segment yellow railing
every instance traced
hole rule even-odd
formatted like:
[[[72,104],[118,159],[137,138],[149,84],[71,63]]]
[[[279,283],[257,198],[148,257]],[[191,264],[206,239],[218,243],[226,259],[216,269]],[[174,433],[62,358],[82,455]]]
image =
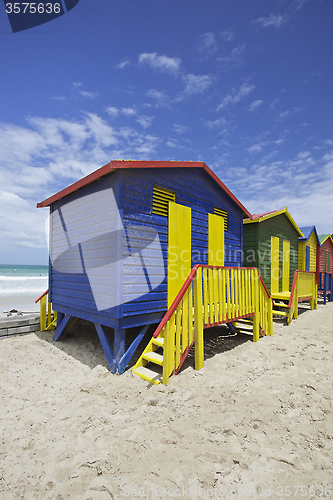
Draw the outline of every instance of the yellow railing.
[[[55,329],[56,327],[57,312],[54,310],[54,316],[52,320],[52,304],[48,300],[48,289],[34,302],[36,303],[40,302],[40,331]]]
[[[288,321],[287,319],[289,325],[294,316],[296,320],[298,316],[298,303],[304,301],[309,301],[311,309],[317,309],[317,286],[314,272],[303,271],[297,270],[295,272],[292,286],[291,293],[288,305],[289,306]]]
[[[203,329],[216,325],[227,323],[251,317],[253,321],[253,341],[258,341],[260,333],[272,335],[273,331],[272,300],[256,268],[232,268],[202,265],[195,265],[176,298],[164,317],[154,334],[154,339],[163,338],[163,374],[162,383],[166,384],[171,373],[177,373],[191,346],[195,342],[195,369],[203,368],[204,356]]]

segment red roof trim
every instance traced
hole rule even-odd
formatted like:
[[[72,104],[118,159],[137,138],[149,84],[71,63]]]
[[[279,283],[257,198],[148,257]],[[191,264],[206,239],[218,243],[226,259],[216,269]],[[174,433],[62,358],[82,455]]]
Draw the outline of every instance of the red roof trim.
[[[275,210],[270,212],[258,214],[254,214],[249,218],[254,219],[261,218],[266,216],[269,215],[273,214],[282,210],[284,209],[277,209],[279,210]]]
[[[50,205],[55,202],[102,177],[118,169],[157,168],[203,168],[213,179],[231,198],[241,209],[247,217],[252,218],[251,214],[248,211],[217,176],[213,172],[205,163],[196,161],[192,162],[180,161],[134,161],[114,160],[100,168],[45,200],[37,204],[37,208],[42,208]]]

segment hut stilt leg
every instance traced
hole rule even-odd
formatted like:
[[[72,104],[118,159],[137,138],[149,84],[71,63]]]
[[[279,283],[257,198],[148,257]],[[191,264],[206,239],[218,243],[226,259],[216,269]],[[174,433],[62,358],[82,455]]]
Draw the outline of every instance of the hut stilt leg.
[[[68,324],[73,317],[73,316],[67,314],[65,315],[61,314],[63,313],[58,313],[57,320],[57,325],[55,333],[52,340],[57,341],[62,336]]]
[[[95,327],[102,346],[108,365],[110,369],[111,373],[116,373],[117,367],[117,363],[115,358],[111,347],[104,329],[102,325],[94,323]]]
[[[148,329],[150,325],[145,325],[140,331],[136,338],[133,341],[127,350],[121,358],[118,363],[118,373],[121,374],[124,372],[133,355],[140,343]]]
[[[125,343],[126,329],[114,329],[114,354],[117,364],[118,372],[119,370],[119,363],[125,352]]]

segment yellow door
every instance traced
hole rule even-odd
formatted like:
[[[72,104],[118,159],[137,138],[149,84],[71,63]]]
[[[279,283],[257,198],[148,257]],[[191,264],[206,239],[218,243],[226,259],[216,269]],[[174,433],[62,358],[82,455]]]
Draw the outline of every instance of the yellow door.
[[[279,238],[277,237],[271,236],[271,292],[272,294],[277,293],[279,293]]]
[[[168,267],[167,290],[167,303],[169,308],[176,297],[189,274],[191,270],[191,208],[171,202],[169,204],[168,244]]]
[[[224,221],[223,217],[213,214],[208,214],[208,265],[224,266]]]
[[[282,292],[290,291],[290,241],[284,240],[283,241],[283,253],[282,274]]]

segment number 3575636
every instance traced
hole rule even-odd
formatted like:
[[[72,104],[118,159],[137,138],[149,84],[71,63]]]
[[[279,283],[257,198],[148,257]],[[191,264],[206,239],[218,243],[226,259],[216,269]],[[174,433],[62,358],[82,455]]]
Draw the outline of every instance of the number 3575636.
[[[56,13],[60,13],[61,9],[60,3],[55,3],[54,5],[51,3],[27,3],[22,2],[18,3],[6,3],[6,10],[7,14],[13,14],[11,13],[17,14],[21,13],[26,14],[36,14],[34,13],[41,14],[45,13],[47,14]]]

